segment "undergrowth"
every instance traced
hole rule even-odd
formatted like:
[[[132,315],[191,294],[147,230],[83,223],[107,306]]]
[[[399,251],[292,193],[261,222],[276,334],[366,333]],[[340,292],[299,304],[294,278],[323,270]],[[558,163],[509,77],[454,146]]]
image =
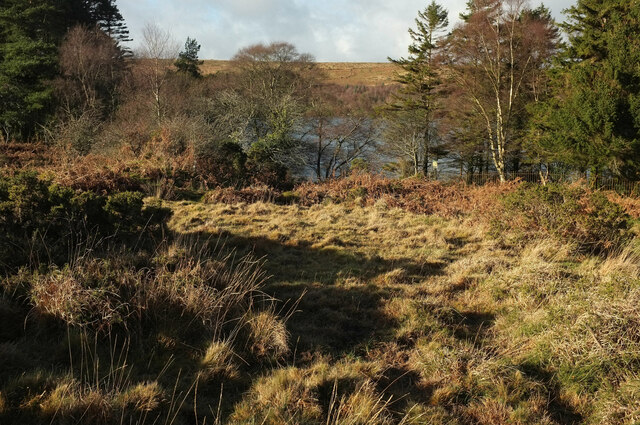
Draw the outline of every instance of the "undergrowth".
[[[205,202],[151,200],[139,192],[88,191],[55,183],[36,174],[18,174],[0,179],[0,217],[3,263],[0,296],[0,424],[46,423],[75,424],[327,424],[331,425],[458,424],[634,424],[639,420],[640,250],[628,206],[582,187],[509,185],[476,187],[411,179],[396,181],[362,174],[321,184],[301,184],[289,193],[262,186],[239,189],[215,189],[205,194]]]
[[[28,265],[33,266],[69,263],[79,250],[91,248],[100,241],[107,241],[102,245],[143,243],[163,233],[163,225],[170,213],[158,203],[144,204],[142,192],[120,192],[105,196],[97,195],[92,192],[76,191],[41,178],[35,173],[26,172],[9,177],[0,177],[0,267],[4,269]]]

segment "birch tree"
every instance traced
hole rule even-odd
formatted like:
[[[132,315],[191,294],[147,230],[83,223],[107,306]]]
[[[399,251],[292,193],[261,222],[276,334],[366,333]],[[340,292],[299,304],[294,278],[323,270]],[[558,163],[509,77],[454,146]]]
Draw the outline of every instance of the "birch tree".
[[[532,13],[524,0],[473,0],[468,3],[468,14],[462,16],[464,21],[456,27],[449,39],[448,58],[450,78],[462,90],[474,113],[478,115],[484,124],[486,138],[492,160],[501,182],[506,181],[506,164],[507,156],[517,138],[518,119],[525,110],[527,94],[536,88],[531,81],[538,76],[538,70],[542,63],[541,55],[550,54],[549,50],[542,49],[553,36],[553,23],[548,16]]]
[[[153,108],[157,120],[161,121],[164,115],[163,94],[163,89],[170,77],[170,68],[177,57],[180,49],[179,45],[174,41],[170,32],[162,29],[155,24],[147,24],[144,28],[142,34],[142,44],[137,56],[141,59],[139,68],[153,99]]]

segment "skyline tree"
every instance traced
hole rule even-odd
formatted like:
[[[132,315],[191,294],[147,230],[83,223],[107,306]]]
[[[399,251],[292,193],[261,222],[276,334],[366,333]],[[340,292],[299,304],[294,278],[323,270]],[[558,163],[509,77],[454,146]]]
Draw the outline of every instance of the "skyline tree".
[[[116,41],[117,45],[121,50],[123,55],[128,57],[132,56],[132,51],[122,44],[133,41],[130,35],[130,32],[120,11],[116,4],[116,0],[97,0],[94,9],[94,18],[99,28]]]
[[[195,78],[201,78],[202,76],[199,66],[205,63],[198,58],[198,57],[201,46],[196,40],[188,37],[184,46],[184,50],[180,52],[177,59],[174,64],[178,70],[178,72],[182,72]]]
[[[237,87],[225,97],[230,101],[228,112],[223,116],[233,115],[232,121],[237,121],[232,131],[234,140],[243,146],[252,161],[261,166],[265,165],[272,168],[282,175],[282,169],[298,166],[303,163],[300,142],[295,133],[305,112],[312,88],[315,83],[315,61],[312,55],[299,52],[293,44],[282,42],[276,42],[268,44],[257,44],[242,49],[232,58],[239,70]]]
[[[409,33],[413,43],[408,46],[409,57],[396,59],[388,58],[390,62],[398,66],[401,70],[396,79],[401,86],[395,97],[395,102],[390,105],[388,117],[391,121],[398,120],[397,124],[406,123],[406,115],[420,116],[420,143],[412,148],[411,160],[414,164],[414,170],[421,170],[424,175],[428,175],[429,169],[429,162],[436,138],[436,125],[435,114],[438,108],[438,87],[442,84],[437,71],[434,55],[441,46],[448,23],[448,11],[433,0],[424,10],[418,12],[418,16],[415,20],[416,29],[410,28]],[[416,123],[412,123],[410,132],[415,143]],[[404,151],[400,149],[391,149],[391,151]],[[398,125],[391,125],[398,131]],[[402,142],[403,147],[407,144]]]
[[[466,108],[483,121],[485,136],[493,164],[501,182],[506,181],[507,166],[510,159],[517,165],[521,156],[520,137],[524,130],[523,123],[527,120],[526,111],[542,66],[554,51],[548,47],[556,43],[557,34],[554,30],[554,23],[549,14],[535,13],[521,0],[473,0],[468,3],[468,12],[449,38],[447,49],[447,70],[450,77],[450,82],[466,101]]]
[[[170,32],[161,28],[155,24],[148,23],[144,28],[142,34],[142,44],[136,55],[141,60],[137,66],[138,72],[151,95],[154,114],[157,123],[161,122],[164,117],[166,111],[165,92],[165,87],[170,79],[171,75],[170,67],[177,57],[179,52],[179,46],[174,40]]]

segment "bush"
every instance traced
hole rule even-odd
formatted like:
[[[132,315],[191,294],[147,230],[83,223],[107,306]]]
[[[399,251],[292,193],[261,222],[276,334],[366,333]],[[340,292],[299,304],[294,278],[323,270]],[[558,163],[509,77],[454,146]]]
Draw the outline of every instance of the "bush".
[[[580,251],[589,251],[597,253],[608,252],[618,247],[630,237],[629,218],[621,206],[610,202],[603,193],[590,191],[582,187],[552,184],[545,186],[534,184],[524,184],[515,191],[503,197],[504,215],[499,219],[493,219],[493,229],[496,234],[503,235],[509,230],[514,231],[517,239],[524,240],[537,237],[553,237],[576,244]]]
[[[300,204],[308,206],[320,203],[329,200],[335,202],[352,201],[358,199],[361,205],[374,206],[378,201],[382,201],[390,208],[399,208],[416,214],[435,214],[446,217],[455,217],[472,214],[477,217],[490,216],[494,215],[498,197],[513,190],[519,184],[515,182],[506,184],[475,187],[462,184],[445,184],[441,182],[415,178],[411,178],[400,180],[393,180],[371,174],[357,173],[345,178],[328,180],[320,183],[302,183],[295,188]]]
[[[46,256],[50,260],[57,263],[70,261],[70,254],[89,239],[117,235],[112,241],[127,243],[132,237],[137,241],[160,230],[168,217],[168,211],[157,204],[145,206],[140,193],[127,192],[115,194],[107,197],[88,192],[76,191],[39,178],[36,173],[28,172],[9,177],[0,177],[0,267],[16,267],[28,264],[38,264],[40,258]]]
[[[196,153],[196,166],[198,171],[208,186],[222,185],[235,186],[241,186],[245,184],[247,175],[246,164],[247,158],[240,145],[232,142],[223,142],[217,143],[213,142],[200,145]]]

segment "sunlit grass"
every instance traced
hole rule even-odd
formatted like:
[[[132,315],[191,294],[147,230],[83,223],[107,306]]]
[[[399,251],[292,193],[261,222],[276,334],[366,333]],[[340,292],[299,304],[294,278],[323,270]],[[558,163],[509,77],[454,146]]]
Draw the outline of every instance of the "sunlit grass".
[[[0,422],[120,423],[122,417],[133,423],[188,423],[261,424],[554,424],[577,423],[634,424],[638,419],[640,360],[640,270],[636,241],[600,256],[583,252],[558,238],[538,238],[511,244],[490,234],[490,224],[469,214],[458,217],[416,214],[379,203],[365,207],[356,200],[337,204],[330,202],[309,206],[263,203],[231,203],[168,202],[174,213],[168,227],[178,240],[150,254],[93,260],[65,269],[32,273],[24,271],[4,280],[0,316],[5,322],[21,323],[22,330],[0,328]],[[101,336],[97,340],[78,330],[96,329]],[[130,340],[115,339],[124,332]],[[57,335],[53,342],[44,331]]]

